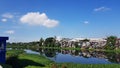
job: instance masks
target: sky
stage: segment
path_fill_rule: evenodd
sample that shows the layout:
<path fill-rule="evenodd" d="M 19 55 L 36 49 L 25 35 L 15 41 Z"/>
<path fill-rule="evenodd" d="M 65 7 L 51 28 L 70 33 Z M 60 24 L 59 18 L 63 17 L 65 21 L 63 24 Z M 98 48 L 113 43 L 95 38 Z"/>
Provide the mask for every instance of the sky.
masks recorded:
<path fill-rule="evenodd" d="M 8 36 L 9 38 L 9 42 L 26 42 L 39 40 L 41 37 L 45 39 L 45 38 L 50 37 L 59 36 L 57 37 L 74 38 L 97 38 L 101 38 L 106 37 L 112 35 L 116 35 L 114 36 L 120 37 L 120 6 L 120 0 L 0 0 L 0 36 Z"/>

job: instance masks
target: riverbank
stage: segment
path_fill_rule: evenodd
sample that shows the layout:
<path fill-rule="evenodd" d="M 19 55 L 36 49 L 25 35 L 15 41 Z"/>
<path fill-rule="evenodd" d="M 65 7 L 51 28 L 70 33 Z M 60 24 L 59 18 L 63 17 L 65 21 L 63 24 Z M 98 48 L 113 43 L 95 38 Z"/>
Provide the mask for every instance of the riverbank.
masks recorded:
<path fill-rule="evenodd" d="M 12 66 L 14 68 L 83 68 L 81 67 L 86 68 L 114 68 L 112 67 L 116 68 L 120 68 L 120 65 L 118 64 L 82 64 L 68 63 L 56 63 L 52 61 L 41 55 L 30 54 L 26 54 L 23 50 L 8 50 L 6 54 L 7 56 L 6 55 L 7 59 L 7 64 Z"/>
<path fill-rule="evenodd" d="M 43 47 L 37 46 L 12 46 L 8 45 L 7 48 L 18 49 L 40 49 L 40 48 L 44 49 L 48 48 L 46 49 L 55 49 L 62 50 L 60 49 L 67 50 L 86 50 L 93 51 L 97 51 L 110 52 L 115 52 L 120 53 L 120 49 L 116 49 L 112 50 L 108 49 L 96 49 L 92 48 L 84 49 L 86 48 L 81 48 L 67 47 L 45 47 L 41 46 Z"/>
<path fill-rule="evenodd" d="M 47 49 L 45 48 L 50 49 L 57 49 L 70 50 L 79 50 L 84 51 L 85 50 L 92 51 L 96 51 L 109 52 L 113 52 L 120 53 L 120 49 L 115 50 L 111 50 L 101 49 L 92 49 L 94 48 L 90 49 L 79 48 L 67 47 L 63 48 L 59 47 L 40 47 L 38 48 Z"/>
<path fill-rule="evenodd" d="M 64 63 L 60 64 L 53 64 L 52 67 L 55 68 L 62 68 L 60 67 L 65 68 L 120 68 L 120 65 L 118 64 L 81 64 L 67 63 Z"/>

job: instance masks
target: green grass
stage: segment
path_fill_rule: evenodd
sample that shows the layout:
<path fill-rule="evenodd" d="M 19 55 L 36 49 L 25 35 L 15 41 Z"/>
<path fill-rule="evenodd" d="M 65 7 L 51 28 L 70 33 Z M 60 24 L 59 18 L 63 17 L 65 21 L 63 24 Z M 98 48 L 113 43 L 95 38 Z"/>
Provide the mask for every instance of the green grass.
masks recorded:
<path fill-rule="evenodd" d="M 16 49 L 17 48 L 18 49 L 23 48 L 24 49 L 28 47 L 24 45 L 21 46 L 21 45 L 14 46 L 16 45 L 11 46 L 13 45 L 8 45 L 5 47 L 10 48 Z"/>
<path fill-rule="evenodd" d="M 20 54 L 18 58 L 21 60 L 30 60 L 35 63 L 37 63 L 44 67 L 49 66 L 50 63 L 54 63 L 53 62 L 42 56 L 31 54 L 21 54 L 21 56 Z M 23 63 L 24 63 L 24 62 L 23 61 Z"/>
<path fill-rule="evenodd" d="M 52 67 L 55 68 L 53 67 L 58 68 L 120 68 L 120 65 L 118 64 L 81 64 L 67 63 L 62 63 L 60 64 L 53 64 Z"/>
<path fill-rule="evenodd" d="M 13 68 L 49 68 L 52 62 L 53 64 L 54 62 L 48 59 L 43 56 L 32 54 L 27 54 L 23 52 L 25 51 L 17 50 L 10 50 L 8 51 L 7 52 L 7 64 L 11 65 Z"/>
<path fill-rule="evenodd" d="M 16 56 L 25 52 L 22 50 L 8 50 L 6 53 L 6 58 L 13 57 L 11 56 Z"/>

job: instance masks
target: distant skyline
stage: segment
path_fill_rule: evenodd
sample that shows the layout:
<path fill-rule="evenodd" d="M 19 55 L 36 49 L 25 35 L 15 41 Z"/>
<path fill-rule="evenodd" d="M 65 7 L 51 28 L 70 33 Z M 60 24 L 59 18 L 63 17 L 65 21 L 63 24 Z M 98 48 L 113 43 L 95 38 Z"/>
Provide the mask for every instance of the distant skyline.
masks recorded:
<path fill-rule="evenodd" d="M 120 37 L 120 6 L 120 0 L 9 0 L 1 0 L 0 3 L 0 36 L 7 36 L 11 39 L 8 40 L 11 42 L 25 42 L 39 40 L 41 37 L 44 38 L 56 36 L 59 36 L 67 38 L 75 38 L 79 37 L 88 38 L 101 38 L 106 37 L 112 35 L 116 35 L 114 36 Z"/>

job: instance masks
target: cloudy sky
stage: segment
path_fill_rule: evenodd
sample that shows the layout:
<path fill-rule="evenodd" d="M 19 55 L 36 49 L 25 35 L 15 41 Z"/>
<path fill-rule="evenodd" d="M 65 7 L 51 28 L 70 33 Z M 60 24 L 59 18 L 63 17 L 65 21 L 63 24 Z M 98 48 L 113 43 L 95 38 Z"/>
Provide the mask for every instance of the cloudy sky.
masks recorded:
<path fill-rule="evenodd" d="M 104 37 L 111 35 L 115 35 L 119 37 L 120 37 L 120 0 L 0 0 L 0 36 L 7 36 L 11 39 L 8 40 L 11 42 L 22 42 L 38 40 L 42 37 L 45 38 L 53 36 L 69 37 L 70 38 L 83 37 L 87 38 L 88 37 L 93 37 L 97 38 Z"/>

